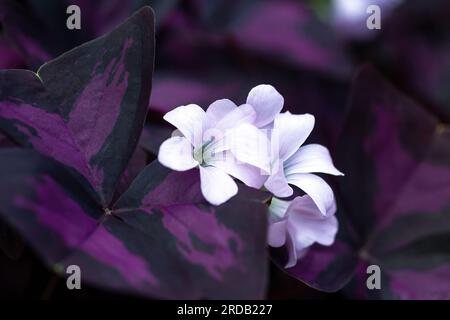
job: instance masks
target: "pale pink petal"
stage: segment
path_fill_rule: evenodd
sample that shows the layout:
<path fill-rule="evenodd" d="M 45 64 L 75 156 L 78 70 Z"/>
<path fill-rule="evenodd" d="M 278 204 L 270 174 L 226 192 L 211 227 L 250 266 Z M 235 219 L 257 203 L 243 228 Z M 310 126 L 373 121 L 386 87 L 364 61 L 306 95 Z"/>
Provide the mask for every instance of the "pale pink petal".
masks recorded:
<path fill-rule="evenodd" d="M 231 112 L 237 108 L 236 104 L 230 100 L 228 99 L 221 99 L 214 102 L 210 105 L 206 111 L 206 116 L 208 125 L 206 126 L 209 128 L 215 127 L 220 120 L 224 118 L 227 114 Z"/>
<path fill-rule="evenodd" d="M 286 246 L 288 253 L 288 260 L 286 264 L 285 263 L 285 268 L 289 268 L 294 267 L 301 258 L 305 256 L 309 249 L 309 247 L 305 248 L 300 248 L 296 247 L 295 240 L 292 238 L 291 233 L 288 232 L 286 239 Z"/>
<path fill-rule="evenodd" d="M 283 219 L 279 221 L 271 223 L 268 228 L 268 244 L 273 247 L 280 247 L 284 245 L 286 241 L 287 229 L 287 221 Z"/>
<path fill-rule="evenodd" d="M 282 163 L 280 162 L 277 170 L 271 175 L 268 178 L 264 185 L 266 189 L 276 196 L 278 197 L 282 197 L 282 198 L 291 196 L 293 194 L 293 190 L 289 185 L 284 173 L 282 165 Z"/>
<path fill-rule="evenodd" d="M 158 156 L 158 161 L 165 166 L 173 170 L 180 171 L 185 171 L 193 168 L 197 166 L 198 162 L 193 158 L 193 148 L 190 142 L 184 137 L 177 136 L 168 139 L 162 143 L 159 149 Z"/>
<path fill-rule="evenodd" d="M 321 145 L 317 144 L 310 144 L 301 147 L 284 163 L 286 175 L 297 173 L 325 173 L 335 175 L 343 175 L 334 165 L 331 157 L 329 152 L 327 148 Z"/>
<path fill-rule="evenodd" d="M 245 123 L 250 124 L 254 122 L 256 117 L 256 113 L 254 109 L 251 105 L 245 104 L 236 108 L 227 114 L 221 119 L 216 124 L 215 128 L 219 130 L 226 130 L 232 128 L 237 127 Z"/>
<path fill-rule="evenodd" d="M 200 171 L 201 187 L 202 193 L 206 200 L 210 203 L 217 206 L 222 204 L 227 201 L 232 197 L 237 194 L 238 190 L 236 183 L 228 174 L 221 170 L 212 166 L 204 167 L 200 166 Z"/>
<path fill-rule="evenodd" d="M 195 147 L 201 146 L 203 142 L 203 127 L 206 117 L 205 111 L 199 106 L 194 104 L 183 106 L 178 107 L 171 111 L 165 114 L 163 118 L 177 128 L 188 140 L 191 144 Z"/>
<path fill-rule="evenodd" d="M 256 113 L 256 117 L 254 125 L 260 128 L 269 124 L 273 121 L 276 115 L 283 109 L 284 99 L 273 86 L 264 84 L 254 87 L 249 93 L 247 99 L 247 104 L 249 104 L 255 109 Z"/>
<path fill-rule="evenodd" d="M 285 263 L 285 268 L 289 268 L 294 267 L 297 263 L 298 260 L 296 247 L 295 246 L 295 242 L 292 238 L 289 232 L 286 237 L 286 248 L 288 252 L 288 260 L 286 264 Z"/>
<path fill-rule="evenodd" d="M 277 115 L 274 122 L 274 128 L 272 134 L 272 144 L 277 144 L 279 152 L 278 155 L 280 159 L 284 161 L 294 154 L 305 141 L 308 137 L 313 129 L 315 121 L 314 116 L 308 114 L 296 115 L 286 112 Z"/>
<path fill-rule="evenodd" d="M 263 174 L 263 172 L 258 168 L 245 163 L 241 163 L 235 158 L 231 152 L 227 151 L 216 154 L 209 159 L 208 163 L 222 170 L 232 176 L 238 179 L 248 186 L 253 188 L 260 189 L 264 183 L 267 179 L 267 175 Z"/>
<path fill-rule="evenodd" d="M 224 149 L 228 148 L 236 158 L 238 160 L 244 163 L 246 163 L 261 169 L 266 173 L 270 173 L 270 143 L 265 134 L 260 130 L 254 126 L 249 124 L 244 124 L 227 131 L 224 144 L 226 148 L 222 148 Z"/>
<path fill-rule="evenodd" d="M 296 197 L 291 203 L 287 210 L 288 228 L 291 233 L 292 238 L 295 241 L 296 249 L 300 250 L 308 247 L 317 242 L 322 245 L 331 245 L 334 241 L 338 228 L 338 223 L 334 213 L 336 209 L 335 204 L 324 217 L 312 199 L 307 195 L 300 197 Z"/>
<path fill-rule="evenodd" d="M 321 212 L 312 198 L 308 195 L 303 195 L 305 196 L 300 196 L 291 201 L 287 211 L 290 214 L 294 214 L 294 217 L 298 215 L 302 215 L 309 218 L 314 219 L 322 220 L 326 217 L 332 217 L 336 212 L 336 203 L 334 200 L 331 206 L 329 206 L 325 215 Z"/>
<path fill-rule="evenodd" d="M 325 215 L 329 212 L 334 205 L 335 202 L 333 192 L 330 186 L 321 178 L 313 174 L 301 173 L 303 174 L 293 174 L 286 177 L 289 184 L 293 184 L 301 189 L 312 198 L 312 199 L 316 204 L 322 214 Z"/>

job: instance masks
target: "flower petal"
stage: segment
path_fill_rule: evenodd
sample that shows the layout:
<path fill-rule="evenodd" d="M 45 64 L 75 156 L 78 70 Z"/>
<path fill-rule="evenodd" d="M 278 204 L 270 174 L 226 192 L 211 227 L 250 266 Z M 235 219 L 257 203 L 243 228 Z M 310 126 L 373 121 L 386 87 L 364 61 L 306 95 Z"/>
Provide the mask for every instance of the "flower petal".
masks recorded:
<path fill-rule="evenodd" d="M 300 197 L 296 197 L 291 203 L 288 209 L 288 227 L 297 250 L 301 250 L 306 248 L 317 242 L 318 244 L 329 246 L 334 242 L 338 227 L 338 223 L 336 217 L 334 216 L 335 206 L 327 216 L 323 216 L 314 202 L 308 195 Z"/>
<path fill-rule="evenodd" d="M 297 215 L 301 215 L 309 218 L 310 219 L 322 220 L 328 217 L 333 216 L 336 212 L 336 203 L 334 200 L 332 204 L 328 209 L 325 215 L 322 214 L 317 205 L 314 201 L 310 196 L 306 194 L 307 195 L 296 197 L 294 200 L 290 201 L 290 204 L 287 210 L 288 213 L 294 215 L 294 217 Z"/>
<path fill-rule="evenodd" d="M 249 164 L 241 163 L 235 158 L 231 152 L 226 151 L 218 154 L 214 154 L 214 156 L 208 160 L 208 164 L 220 169 L 232 176 L 238 179 L 248 186 L 253 188 L 260 189 L 264 183 L 267 179 L 267 175 L 263 174 L 263 172 L 258 168 Z"/>
<path fill-rule="evenodd" d="M 259 85 L 250 90 L 247 99 L 247 104 L 249 104 L 255 109 L 256 113 L 256 117 L 254 125 L 258 127 L 262 127 L 272 122 L 277 114 L 283 109 L 284 99 L 281 95 L 273 86 L 269 85 Z"/>
<path fill-rule="evenodd" d="M 236 128 L 230 129 L 228 130 L 225 139 L 224 146 L 230 150 L 236 158 L 237 160 L 254 166 L 263 170 L 264 172 L 269 173 L 270 169 L 270 143 L 265 134 L 260 130 L 254 126 L 249 124 L 243 124 Z"/>
<path fill-rule="evenodd" d="M 314 238 L 316 242 L 324 246 L 330 246 L 334 243 L 338 229 L 338 221 L 336 216 L 331 216 L 322 221 L 313 223 L 313 221 L 309 224 L 304 224 L 304 230 L 308 229 L 310 231 L 302 233 L 302 237 L 307 237 L 308 235 L 312 238 Z"/>
<path fill-rule="evenodd" d="M 242 124 L 246 123 L 250 124 L 254 122 L 256 117 L 256 113 L 253 107 L 247 103 L 236 108 L 227 114 L 216 124 L 215 128 L 220 130 L 224 130 L 239 126 Z"/>
<path fill-rule="evenodd" d="M 277 115 L 274 122 L 274 128 L 272 134 L 272 144 L 278 144 L 278 155 L 281 160 L 286 160 L 296 152 L 308 137 L 313 129 L 315 121 L 315 117 L 309 114 L 296 115 L 286 112 Z"/>
<path fill-rule="evenodd" d="M 298 260 L 305 256 L 308 251 L 308 248 L 297 248 L 295 242 L 295 240 L 291 238 L 291 233 L 288 232 L 288 234 L 286 238 L 286 245 L 288 252 L 288 261 L 285 266 L 285 268 L 289 268 L 293 267 L 297 264 Z"/>
<path fill-rule="evenodd" d="M 221 99 L 214 102 L 210 105 L 206 111 L 206 115 L 208 124 L 208 128 L 211 128 L 216 126 L 218 122 L 222 119 L 229 113 L 236 109 L 237 107 L 235 103 L 228 99 Z"/>
<path fill-rule="evenodd" d="M 333 192 L 331 188 L 323 179 L 316 175 L 312 174 L 303 173 L 301 174 L 293 174 L 286 177 L 289 184 L 293 184 L 301 189 L 313 199 L 321 213 L 325 216 L 333 207 L 335 202 Z"/>
<path fill-rule="evenodd" d="M 276 172 L 269 176 L 267 180 L 264 185 L 266 188 L 268 190 L 273 194 L 278 197 L 288 197 L 292 195 L 293 194 L 293 190 L 289 185 L 284 173 L 283 167 L 281 162 L 279 162 L 278 170 L 276 170 Z"/>
<path fill-rule="evenodd" d="M 228 174 L 221 170 L 212 166 L 202 167 L 201 165 L 200 169 L 201 187 L 202 193 L 206 200 L 210 203 L 217 206 L 220 205 L 228 200 L 232 197 L 237 194 L 238 190 L 237 186 L 235 182 Z"/>
<path fill-rule="evenodd" d="M 268 228 L 268 233 L 267 237 L 268 241 L 268 244 L 273 247 L 280 247 L 284 245 L 286 241 L 287 227 L 287 221 L 283 219 L 284 220 L 277 221 L 270 224 Z"/>
<path fill-rule="evenodd" d="M 184 171 L 189 170 L 197 166 L 198 162 L 193 158 L 193 148 L 190 142 L 184 137 L 175 136 L 164 141 L 161 145 L 159 149 L 158 156 L 158 161 L 165 166 L 173 170 L 178 171 Z"/>
<path fill-rule="evenodd" d="M 194 147 L 201 146 L 203 141 L 203 127 L 206 117 L 205 111 L 199 106 L 194 104 L 188 104 L 190 105 L 182 106 L 178 107 L 171 111 L 165 114 L 163 118 L 170 123 L 175 126 L 178 130 L 182 132 L 183 134 Z"/>
<path fill-rule="evenodd" d="M 321 145 L 317 144 L 311 144 L 300 147 L 300 149 L 285 162 L 285 171 L 286 175 L 297 173 L 325 173 L 335 175 L 343 175 L 334 165 L 331 157 L 329 152 L 327 148 Z"/>

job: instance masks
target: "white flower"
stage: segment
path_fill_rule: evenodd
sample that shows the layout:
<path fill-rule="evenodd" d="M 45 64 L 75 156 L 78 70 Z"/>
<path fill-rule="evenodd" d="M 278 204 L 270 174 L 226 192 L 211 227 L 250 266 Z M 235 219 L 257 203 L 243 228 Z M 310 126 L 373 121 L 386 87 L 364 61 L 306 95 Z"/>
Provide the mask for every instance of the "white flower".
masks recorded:
<path fill-rule="evenodd" d="M 315 120 L 311 114 L 294 115 L 288 112 L 280 113 L 284 104 L 284 99 L 276 89 L 269 85 L 258 85 L 249 92 L 246 103 L 238 107 L 228 99 L 219 100 L 210 105 L 206 112 L 197 105 L 193 104 L 179 107 L 167 113 L 163 118 L 178 129 L 179 135 L 166 140 L 160 147 L 158 158 L 162 164 L 174 170 L 183 171 L 198 167 L 200 171 L 201 189 L 206 200 L 215 205 L 220 205 L 236 194 L 238 189 L 233 177 L 237 178 L 250 187 L 257 188 L 264 186 L 277 197 L 290 197 L 293 193 L 292 184 L 303 190 L 307 195 L 287 202 L 274 198 L 270 210 L 275 212 L 273 208 L 284 204 L 284 216 L 270 228 L 275 228 L 285 224 L 291 239 L 300 239 L 295 243 L 297 257 L 311 243 L 304 238 L 307 234 L 297 235 L 299 223 L 305 223 L 313 227 L 318 226 L 319 221 L 328 227 L 337 226 L 336 218 L 331 218 L 335 210 L 335 202 L 332 189 L 323 179 L 312 173 L 326 173 L 336 175 L 343 175 L 334 166 L 329 152 L 326 147 L 316 144 L 303 145 L 313 129 Z M 308 220 L 312 213 L 321 213 L 320 220 L 316 215 L 313 224 Z M 316 235 L 316 243 L 328 243 Z M 266 132 L 270 132 L 270 142 L 266 137 Z M 271 245 L 277 244 L 271 240 Z"/>
<path fill-rule="evenodd" d="M 271 141 L 272 143 L 272 173 L 265 183 L 265 187 L 277 197 L 290 197 L 293 193 L 293 189 L 289 184 L 294 185 L 301 189 L 310 196 L 315 203 L 322 214 L 326 214 L 334 204 L 334 197 L 333 192 L 329 185 L 321 178 L 311 173 L 325 173 L 335 175 L 343 175 L 333 164 L 331 157 L 327 148 L 318 144 L 311 144 L 302 146 L 314 127 L 314 118 L 311 114 L 295 115 L 288 112 L 277 114 L 274 122 Z"/>
<path fill-rule="evenodd" d="M 312 199 L 307 195 L 301 197 L 297 197 L 292 201 L 285 201 L 275 198 L 272 199 L 269 209 L 270 214 L 269 219 L 268 244 L 273 247 L 279 247 L 286 245 L 288 252 L 288 261 L 285 267 L 288 268 L 295 266 L 298 260 L 304 256 L 307 252 L 309 247 L 315 243 L 327 246 L 331 245 L 334 241 L 338 228 L 338 222 L 334 215 L 336 210 L 335 202 L 324 214 L 320 211 Z"/>
<path fill-rule="evenodd" d="M 174 170 L 183 171 L 198 167 L 200 171 L 201 189 L 206 200 L 215 205 L 220 205 L 236 194 L 238 189 L 233 176 L 252 188 L 261 188 L 263 185 L 277 197 L 289 197 L 294 193 L 290 183 L 305 191 L 306 195 L 290 201 L 284 201 L 274 197 L 271 202 L 270 209 L 268 244 L 274 247 L 287 246 L 289 250 L 289 260 L 286 267 L 293 267 L 312 244 L 331 245 L 334 241 L 338 226 L 335 216 L 336 206 L 333 193 L 329 185 L 322 178 L 312 173 L 326 173 L 336 175 L 343 175 L 333 164 L 329 152 L 326 147 L 316 144 L 303 145 L 313 129 L 315 120 L 311 114 L 294 115 L 288 112 L 280 113 L 284 103 L 283 97 L 271 85 L 258 85 L 249 92 L 246 103 L 238 107 L 228 99 L 219 100 L 210 105 L 206 112 L 197 105 L 192 104 L 179 107 L 167 113 L 163 118 L 178 129 L 178 134 L 162 143 L 159 150 L 158 159 L 162 164 Z M 268 131 L 270 139 L 265 135 Z"/>
<path fill-rule="evenodd" d="M 247 99 L 246 104 L 252 106 L 256 113 L 255 120 L 251 123 L 259 128 L 271 128 L 274 120 L 276 116 L 280 113 L 283 107 L 284 103 L 284 99 L 281 95 L 273 86 L 265 84 L 261 84 L 251 89 L 248 95 Z"/>
<path fill-rule="evenodd" d="M 238 189 L 235 182 L 230 175 L 240 180 L 250 187 L 260 188 L 267 177 L 261 174 L 261 170 L 269 171 L 269 160 L 266 156 L 261 154 L 261 146 L 266 144 L 264 134 L 252 124 L 257 116 L 252 106 L 245 104 L 239 107 L 229 100 L 223 99 L 217 101 L 210 105 L 206 112 L 200 107 L 194 104 L 179 107 L 167 113 L 163 118 L 176 127 L 182 135 L 173 137 L 163 142 L 159 149 L 158 160 L 165 166 L 177 171 L 184 171 L 199 167 L 202 193 L 207 201 L 214 205 L 219 205 L 225 202 L 237 193 Z"/>

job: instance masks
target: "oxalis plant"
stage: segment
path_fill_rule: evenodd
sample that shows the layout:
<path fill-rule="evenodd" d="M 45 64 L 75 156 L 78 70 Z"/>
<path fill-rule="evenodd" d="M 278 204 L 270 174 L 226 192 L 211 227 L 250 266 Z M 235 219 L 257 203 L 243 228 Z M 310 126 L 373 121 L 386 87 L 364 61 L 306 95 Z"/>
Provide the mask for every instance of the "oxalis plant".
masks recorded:
<path fill-rule="evenodd" d="M 333 193 L 325 181 L 310 172 L 341 174 L 333 165 L 328 150 L 320 145 L 302 145 L 314 127 L 314 116 L 282 113 L 283 98 L 271 85 L 260 85 L 250 91 L 246 104 L 238 106 L 226 99 L 215 101 L 205 111 L 197 105 L 180 106 L 163 117 L 178 129 L 159 149 L 158 159 L 144 168 L 123 193 L 123 181 L 130 160 L 137 146 L 147 114 L 154 60 L 154 18 L 152 10 L 146 6 L 109 34 L 76 48 L 45 64 L 35 73 L 24 70 L 1 70 L 0 124 L 5 133 L 26 148 L 1 149 L 1 216 L 18 230 L 49 267 L 58 273 L 64 273 L 68 265 L 78 265 L 82 271 L 83 280 L 97 286 L 158 298 L 262 298 L 265 292 L 267 273 L 267 243 L 277 248 L 287 244 L 289 257 L 284 266 L 292 268 L 314 241 L 329 246 L 333 241 L 337 230 L 336 209 Z M 292 184 L 304 190 L 306 195 L 287 200 L 278 199 L 293 196 Z"/>
<path fill-rule="evenodd" d="M 449 129 L 420 105 L 401 93 L 370 67 L 363 68 L 354 79 L 345 126 L 337 139 L 336 168 L 326 147 L 307 141 L 315 123 L 313 115 L 288 113 L 281 94 L 273 87 L 265 84 L 251 88 L 246 101 L 217 100 L 208 106 L 187 104 L 170 110 L 163 117 L 175 132 L 163 139 L 151 130 L 141 135 L 146 117 L 152 122 L 154 114 L 147 115 L 154 62 L 154 18 L 151 8 L 143 8 L 109 34 L 76 48 L 45 64 L 36 73 L 24 70 L 0 70 L 0 217 L 23 237 L 50 269 L 63 276 L 68 265 L 80 266 L 82 283 L 150 298 L 263 298 L 266 292 L 269 259 L 288 274 L 319 290 L 330 292 L 342 289 L 346 296 L 362 298 L 449 298 L 448 248 L 450 176 Z M 155 147 L 156 160 L 146 166 L 136 164 L 139 138 L 143 144 Z M 368 291 L 366 270 L 372 264 L 381 269 L 381 289 Z M 333 189 L 321 178 L 315 173 L 337 175 Z"/>

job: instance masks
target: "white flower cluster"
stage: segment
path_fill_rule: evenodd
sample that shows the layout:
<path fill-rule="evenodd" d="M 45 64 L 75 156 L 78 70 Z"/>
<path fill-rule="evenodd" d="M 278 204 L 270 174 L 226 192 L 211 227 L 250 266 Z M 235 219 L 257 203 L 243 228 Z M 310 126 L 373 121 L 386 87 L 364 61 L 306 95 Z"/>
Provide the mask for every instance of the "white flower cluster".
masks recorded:
<path fill-rule="evenodd" d="M 214 205 L 220 205 L 235 195 L 239 190 L 233 177 L 254 189 L 264 187 L 274 195 L 270 207 L 268 243 L 275 248 L 286 245 L 289 250 L 289 260 L 286 267 L 292 267 L 313 243 L 331 245 L 334 241 L 338 226 L 335 216 L 336 206 L 332 189 L 323 179 L 312 173 L 325 173 L 335 175 L 343 175 L 334 166 L 329 152 L 326 147 L 316 144 L 303 145 L 313 129 L 315 120 L 311 114 L 294 115 L 289 112 L 281 113 L 284 103 L 283 97 L 271 85 L 258 85 L 249 92 L 246 103 L 238 106 L 228 99 L 217 100 L 204 111 L 200 106 L 192 104 L 176 108 L 165 115 L 164 119 L 177 128 L 173 136 L 161 144 L 158 159 L 163 165 L 177 171 L 184 171 L 198 167 L 200 172 L 201 190 L 206 200 Z M 293 196 L 292 184 L 307 193 L 290 201 L 278 199 Z"/>

